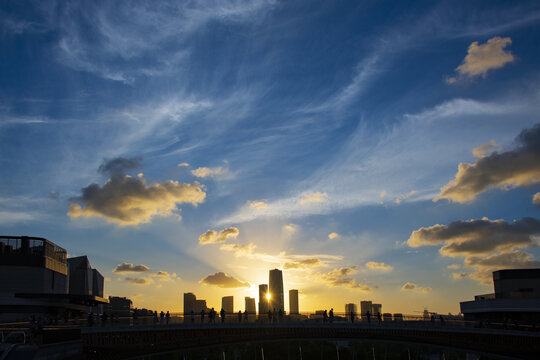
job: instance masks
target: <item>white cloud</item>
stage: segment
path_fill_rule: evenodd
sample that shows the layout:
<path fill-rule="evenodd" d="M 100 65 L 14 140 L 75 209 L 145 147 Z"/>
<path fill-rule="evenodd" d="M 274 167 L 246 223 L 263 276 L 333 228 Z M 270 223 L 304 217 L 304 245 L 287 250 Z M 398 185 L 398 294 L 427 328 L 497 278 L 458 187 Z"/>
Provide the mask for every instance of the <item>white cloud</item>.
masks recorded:
<path fill-rule="evenodd" d="M 540 207 L 540 192 L 537 193 L 533 196 L 532 203 L 538 207 Z"/>
<path fill-rule="evenodd" d="M 181 167 L 188 167 L 189 165 L 189 163 L 185 162 L 181 162 L 183 163 L 180 163 L 176 166 Z"/>
<path fill-rule="evenodd" d="M 495 152 L 503 150 L 502 149 L 502 147 L 496 144 L 494 140 L 491 140 L 491 141 L 485 144 L 479 146 L 473 149 L 472 152 L 475 157 L 480 158 L 490 155 Z"/>
<path fill-rule="evenodd" d="M 229 174 L 229 169 L 221 166 L 216 167 L 212 168 L 206 167 L 200 167 L 191 171 L 191 173 L 195 176 L 199 178 L 217 178 L 225 176 Z"/>
<path fill-rule="evenodd" d="M 415 194 L 416 194 L 416 191 L 414 190 L 412 190 L 408 192 L 408 193 L 400 195 L 395 199 L 395 203 L 398 204 L 402 203 L 401 202 L 410 198 Z"/>
<path fill-rule="evenodd" d="M 257 200 L 248 202 L 250 208 L 257 210 L 263 210 L 268 208 L 268 204 L 264 201 L 255 201 Z"/>
<path fill-rule="evenodd" d="M 495 37 L 488 40 L 486 44 L 480 44 L 476 41 L 471 44 L 468 49 L 468 52 L 462 64 L 456 68 L 456 72 L 459 74 L 458 77 L 451 77 L 447 78 L 447 83 L 455 83 L 455 82 L 465 78 L 470 78 L 478 76 L 486 77 L 488 71 L 491 70 L 500 68 L 509 63 L 515 61 L 515 58 L 510 51 L 504 49 L 513 42 L 509 37 L 502 38 L 500 37 Z"/>

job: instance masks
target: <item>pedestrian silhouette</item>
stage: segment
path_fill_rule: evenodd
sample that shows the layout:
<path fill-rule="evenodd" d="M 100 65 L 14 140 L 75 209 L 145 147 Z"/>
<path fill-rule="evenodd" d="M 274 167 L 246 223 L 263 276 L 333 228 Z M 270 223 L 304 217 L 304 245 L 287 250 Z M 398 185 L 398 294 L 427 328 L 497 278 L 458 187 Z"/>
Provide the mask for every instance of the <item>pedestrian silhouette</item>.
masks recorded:
<path fill-rule="evenodd" d="M 272 311 L 270 310 L 268 310 L 268 322 L 271 323 L 272 321 Z"/>
<path fill-rule="evenodd" d="M 371 321 L 371 315 L 369 311 L 367 311 L 366 314 L 367 320 L 369 324 Z"/>
<path fill-rule="evenodd" d="M 169 311 L 167 311 L 166 316 L 166 323 L 168 326 L 170 319 L 170 315 Z"/>
<path fill-rule="evenodd" d="M 224 309 L 222 308 L 220 312 L 221 319 L 221 323 L 224 323 L 225 321 L 225 315 L 226 313 Z"/>
<path fill-rule="evenodd" d="M 248 314 L 247 308 L 244 313 L 244 321 L 247 322 L 248 322 L 249 316 L 249 312 Z"/>
<path fill-rule="evenodd" d="M 329 317 L 330 323 L 333 323 L 334 317 L 334 312 L 332 307 L 329 313 Z"/>
<path fill-rule="evenodd" d="M 204 323 L 205 311 L 206 310 L 202 309 L 200 314 L 201 318 L 201 323 Z"/>
<path fill-rule="evenodd" d="M 354 320 L 355 316 L 354 311 L 351 310 L 350 315 L 351 324 L 352 323 L 354 323 Z"/>
<path fill-rule="evenodd" d="M 195 319 L 195 314 L 193 310 L 191 310 L 191 322 L 194 323 Z"/>
<path fill-rule="evenodd" d="M 328 319 L 328 315 L 327 310 L 324 310 L 323 315 L 323 323 L 327 323 Z"/>
<path fill-rule="evenodd" d="M 379 311 L 377 314 L 378 324 L 380 325 L 382 321 L 382 317 Z"/>
<path fill-rule="evenodd" d="M 242 321 L 242 314 L 241 310 L 239 310 L 238 315 L 238 322 L 241 323 Z"/>

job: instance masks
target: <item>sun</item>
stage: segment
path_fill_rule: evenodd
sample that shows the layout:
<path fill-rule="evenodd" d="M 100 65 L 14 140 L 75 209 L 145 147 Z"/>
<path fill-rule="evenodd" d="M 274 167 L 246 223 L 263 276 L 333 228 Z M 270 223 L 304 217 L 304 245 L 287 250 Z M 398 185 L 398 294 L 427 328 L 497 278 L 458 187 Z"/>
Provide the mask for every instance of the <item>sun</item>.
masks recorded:
<path fill-rule="evenodd" d="M 266 296 L 267 300 L 270 300 L 271 296 L 270 293 L 267 293 Z"/>

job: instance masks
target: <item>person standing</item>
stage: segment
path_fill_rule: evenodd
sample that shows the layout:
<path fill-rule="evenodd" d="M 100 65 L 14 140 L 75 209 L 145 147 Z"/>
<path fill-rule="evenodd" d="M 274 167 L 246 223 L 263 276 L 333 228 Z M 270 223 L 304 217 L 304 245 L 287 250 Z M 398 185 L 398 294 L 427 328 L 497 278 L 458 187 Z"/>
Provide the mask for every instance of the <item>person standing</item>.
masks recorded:
<path fill-rule="evenodd" d="M 329 313 L 329 317 L 330 323 L 333 323 L 334 317 L 334 312 L 332 307 Z"/>
<path fill-rule="evenodd" d="M 170 319 L 170 314 L 168 310 L 165 317 L 166 317 L 166 323 L 168 326 Z"/>
<path fill-rule="evenodd" d="M 226 313 L 224 309 L 222 308 L 220 312 L 221 319 L 221 323 L 224 323 L 225 321 L 225 317 Z"/>

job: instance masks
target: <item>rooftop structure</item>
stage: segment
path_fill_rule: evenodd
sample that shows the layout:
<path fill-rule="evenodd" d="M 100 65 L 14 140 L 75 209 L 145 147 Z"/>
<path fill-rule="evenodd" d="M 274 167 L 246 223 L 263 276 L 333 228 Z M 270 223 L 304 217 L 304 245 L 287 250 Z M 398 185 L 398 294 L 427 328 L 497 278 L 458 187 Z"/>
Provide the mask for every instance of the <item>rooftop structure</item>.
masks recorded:
<path fill-rule="evenodd" d="M 496 291 L 492 294 L 476 295 L 474 301 L 466 301 L 460 303 L 461 310 L 466 320 L 473 320 L 511 322 L 540 323 L 540 269 L 508 269 L 493 272 L 494 290 Z"/>

